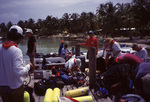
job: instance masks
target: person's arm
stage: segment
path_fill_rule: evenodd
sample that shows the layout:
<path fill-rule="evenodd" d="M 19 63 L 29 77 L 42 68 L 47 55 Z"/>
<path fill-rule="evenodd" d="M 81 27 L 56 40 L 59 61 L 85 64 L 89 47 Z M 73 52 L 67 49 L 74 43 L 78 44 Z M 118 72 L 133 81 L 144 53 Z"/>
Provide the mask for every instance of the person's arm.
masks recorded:
<path fill-rule="evenodd" d="M 71 70 L 71 69 L 68 68 L 69 73 L 72 74 L 73 74 Z"/>
<path fill-rule="evenodd" d="M 77 68 L 77 71 L 80 72 L 81 72 L 80 68 Z"/>
<path fill-rule="evenodd" d="M 78 43 L 79 45 L 86 46 L 88 45 L 88 40 L 87 38 L 86 43 Z"/>
<path fill-rule="evenodd" d="M 15 74 L 16 74 L 16 77 L 19 77 L 28 75 L 28 72 L 33 70 L 33 65 L 30 63 L 25 66 L 24 67 L 23 59 L 23 55 L 21 50 L 20 49 L 16 50 L 15 52 L 13 52 L 12 56 L 13 54 L 12 58 L 14 59 L 12 61 Z"/>

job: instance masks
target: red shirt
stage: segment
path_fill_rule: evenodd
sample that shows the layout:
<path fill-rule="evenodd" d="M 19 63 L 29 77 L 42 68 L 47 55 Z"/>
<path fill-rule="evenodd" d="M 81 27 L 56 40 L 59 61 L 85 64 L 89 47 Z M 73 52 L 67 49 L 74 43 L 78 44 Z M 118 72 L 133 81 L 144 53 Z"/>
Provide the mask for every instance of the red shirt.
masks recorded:
<path fill-rule="evenodd" d="M 92 38 L 91 37 L 87 38 L 87 39 L 86 43 L 81 43 L 81 45 L 86 46 L 88 46 L 88 51 L 89 49 L 89 47 L 95 47 L 97 52 L 98 50 L 98 45 L 97 38 L 93 37 Z"/>
<path fill-rule="evenodd" d="M 143 62 L 143 60 L 137 56 L 133 54 L 127 53 L 125 54 L 123 54 L 116 58 L 116 62 L 123 63 L 131 65 L 137 65 Z"/>

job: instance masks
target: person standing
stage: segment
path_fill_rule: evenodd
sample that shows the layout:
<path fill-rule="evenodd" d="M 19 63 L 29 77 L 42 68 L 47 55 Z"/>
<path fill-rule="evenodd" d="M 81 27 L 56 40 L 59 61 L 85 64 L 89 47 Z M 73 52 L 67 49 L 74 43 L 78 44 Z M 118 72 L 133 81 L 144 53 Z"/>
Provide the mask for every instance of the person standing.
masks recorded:
<path fill-rule="evenodd" d="M 133 44 L 132 47 L 132 49 L 136 51 L 134 54 L 139 57 L 144 61 L 146 61 L 147 57 L 148 57 L 147 54 L 147 50 L 146 49 L 141 47 L 142 46 L 138 46 L 138 44 Z"/>
<path fill-rule="evenodd" d="M 0 45 L 0 94 L 2 97 L 2 101 L 5 102 L 23 102 L 24 93 L 24 89 L 22 77 L 28 75 L 28 71 L 29 72 L 33 71 L 33 67 L 32 63 L 30 63 L 25 66 L 24 65 L 23 60 L 23 56 L 22 52 L 20 48 L 18 48 L 18 45 L 21 40 L 23 36 L 23 32 L 22 28 L 16 25 L 13 25 L 9 30 L 8 34 L 7 35 L 7 41 L 1 44 Z"/>
<path fill-rule="evenodd" d="M 28 36 L 28 41 L 27 48 L 28 46 L 27 53 L 25 53 L 29 56 L 30 60 L 30 61 L 33 65 L 35 70 L 35 64 L 34 59 L 36 52 L 36 40 L 34 36 L 33 37 L 33 33 L 31 29 L 27 29 L 26 32 L 26 33 Z"/>
<path fill-rule="evenodd" d="M 79 43 L 79 45 L 86 46 L 88 46 L 87 57 L 88 60 L 89 48 L 90 47 L 95 47 L 96 49 L 96 55 L 98 51 L 98 42 L 96 37 L 93 37 L 94 32 L 91 30 L 87 33 L 89 34 L 89 38 L 87 38 L 86 43 Z"/>
<path fill-rule="evenodd" d="M 61 40 L 61 44 L 60 44 L 58 52 L 58 56 L 61 56 L 61 51 L 63 47 L 64 49 L 64 40 Z"/>

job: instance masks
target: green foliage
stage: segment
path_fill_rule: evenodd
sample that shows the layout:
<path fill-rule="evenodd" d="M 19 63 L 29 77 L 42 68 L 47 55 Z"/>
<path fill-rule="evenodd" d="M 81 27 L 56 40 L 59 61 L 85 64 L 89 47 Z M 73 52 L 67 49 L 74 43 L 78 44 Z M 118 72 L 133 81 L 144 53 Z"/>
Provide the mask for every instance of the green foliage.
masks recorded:
<path fill-rule="evenodd" d="M 92 29 L 97 35 L 99 34 L 113 37 L 116 36 L 129 36 L 131 39 L 133 35 L 137 36 L 142 35 L 140 36 L 144 36 L 143 32 L 144 33 L 146 32 L 145 36 L 149 34 L 150 30 L 149 28 L 148 30 L 150 23 L 150 2 L 147 0 L 133 0 L 132 3 L 121 3 L 123 4 L 118 3 L 115 5 L 111 2 L 110 1 L 104 4 L 99 4 L 97 8 L 96 9 L 96 14 L 95 14 L 91 12 L 85 13 L 87 12 L 82 12 L 81 14 L 75 13 L 70 14 L 66 13 L 59 19 L 48 15 L 45 20 L 39 19 L 38 19 L 36 23 L 34 19 L 30 18 L 28 20 L 22 21 L 23 20 L 18 21 L 18 25 L 22 27 L 25 30 L 24 28 L 29 28 L 33 30 L 34 34 L 35 34 L 39 36 L 50 36 L 59 34 L 63 32 L 63 31 L 67 31 L 70 34 L 75 34 L 78 36 L 87 36 L 87 32 Z M 3 37 L 7 34 L 8 30 L 12 24 L 9 20 L 8 24 L 2 23 L 0 25 L 0 33 Z M 130 30 L 119 30 L 123 28 L 127 28 Z M 131 28 L 136 28 L 136 31 L 132 31 Z M 147 31 L 144 31 L 145 28 L 147 28 Z M 102 31 L 99 30 L 102 29 Z"/>

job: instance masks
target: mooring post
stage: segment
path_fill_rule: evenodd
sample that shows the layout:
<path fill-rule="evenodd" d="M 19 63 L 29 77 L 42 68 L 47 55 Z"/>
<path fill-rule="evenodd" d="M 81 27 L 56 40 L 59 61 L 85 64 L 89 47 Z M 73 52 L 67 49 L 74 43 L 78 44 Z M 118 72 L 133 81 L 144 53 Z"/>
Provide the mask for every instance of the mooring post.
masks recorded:
<path fill-rule="evenodd" d="M 80 56 L 80 45 L 77 44 L 75 47 L 76 58 L 78 56 Z"/>
<path fill-rule="evenodd" d="M 95 47 L 90 47 L 89 50 L 89 80 L 90 86 L 89 84 L 90 88 L 94 88 L 95 87 L 96 79 L 96 51 Z"/>

